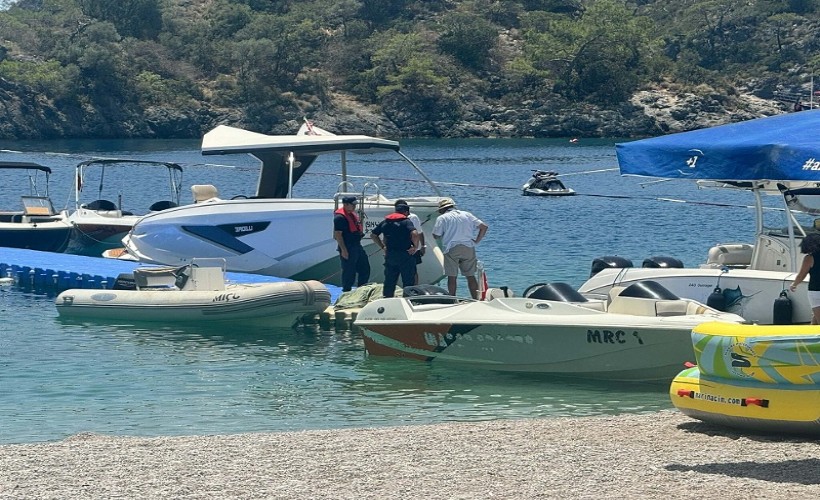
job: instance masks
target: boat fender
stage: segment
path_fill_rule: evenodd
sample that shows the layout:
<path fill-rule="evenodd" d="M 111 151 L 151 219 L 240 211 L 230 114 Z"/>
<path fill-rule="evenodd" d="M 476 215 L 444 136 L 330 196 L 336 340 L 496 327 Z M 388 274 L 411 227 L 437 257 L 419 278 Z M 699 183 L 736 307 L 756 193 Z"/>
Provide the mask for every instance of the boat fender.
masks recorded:
<path fill-rule="evenodd" d="M 720 287 L 716 287 L 712 293 L 708 296 L 706 304 L 707 306 L 719 311 L 725 311 L 726 307 L 726 300 L 724 296 Z"/>
<path fill-rule="evenodd" d="M 773 324 L 778 325 L 788 325 L 792 324 L 792 302 L 784 289 L 776 300 L 775 298 L 773 309 Z"/>

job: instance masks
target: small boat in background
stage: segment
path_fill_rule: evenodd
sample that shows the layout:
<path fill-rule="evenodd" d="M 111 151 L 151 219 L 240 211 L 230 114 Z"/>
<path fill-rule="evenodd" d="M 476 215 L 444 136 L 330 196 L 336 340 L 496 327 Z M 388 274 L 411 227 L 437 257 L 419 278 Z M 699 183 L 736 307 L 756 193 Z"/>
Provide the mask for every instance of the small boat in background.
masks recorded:
<path fill-rule="evenodd" d="M 450 363 L 502 371 L 550 373 L 585 378 L 630 381 L 671 381 L 685 363 L 692 360 L 691 329 L 699 324 L 712 321 L 743 323 L 743 318 L 733 314 L 719 312 L 695 301 L 679 298 L 655 282 L 644 282 L 615 290 L 609 300 L 588 300 L 565 283 L 537 284 L 525 290 L 523 297 L 510 297 L 500 289 L 489 289 L 485 302 L 449 296 L 443 291 L 414 296 L 405 291 L 402 298 L 379 299 L 365 305 L 358 314 L 354 325 L 363 329 L 365 346 L 370 355 L 400 357 L 439 363 Z"/>
<path fill-rule="evenodd" d="M 68 219 L 74 230 L 70 241 L 65 251 L 72 254 L 98 256 L 111 249 L 122 247 L 122 239 L 143 215 L 179 206 L 183 168 L 175 163 L 145 160 L 121 159 L 94 159 L 79 163 L 75 168 L 75 207 Z M 118 174 L 142 166 L 152 170 L 162 166 L 168 177 L 168 195 L 146 207 L 132 206 L 137 196 L 130 196 L 134 190 L 142 190 L 146 192 L 161 192 L 161 186 L 165 181 L 157 180 L 156 176 L 145 176 L 141 186 L 136 186 L 126 177 Z M 128 191 L 123 193 L 125 187 Z"/>
<path fill-rule="evenodd" d="M 533 170 L 532 176 L 522 187 L 522 193 L 526 196 L 568 196 L 577 194 L 574 190 L 566 187 L 561 180 L 558 179 L 558 173 L 554 171 Z"/>
<path fill-rule="evenodd" d="M 70 318 L 149 322 L 154 321 L 168 322 L 227 321 L 283 327 L 291 327 L 302 317 L 309 314 L 319 314 L 331 305 L 331 295 L 326 286 L 316 281 L 286 281 L 242 284 L 226 283 L 224 259 L 193 259 L 190 265 L 179 267 L 139 267 L 131 273 L 120 274 L 111 290 L 87 289 L 68 289 L 59 294 L 55 302 L 59 316 Z"/>
<path fill-rule="evenodd" d="M 68 214 L 64 211 L 56 212 L 49 196 L 48 186 L 51 168 L 34 163 L 2 161 L 0 165 L 2 171 L 4 187 L 7 191 L 12 182 L 10 172 L 23 170 L 28 177 L 28 194 L 21 196 L 23 210 L 0 210 L 0 246 L 54 252 L 62 252 L 68 244 L 72 229 L 67 220 Z M 38 178 L 45 178 L 44 193 L 39 192 Z"/>

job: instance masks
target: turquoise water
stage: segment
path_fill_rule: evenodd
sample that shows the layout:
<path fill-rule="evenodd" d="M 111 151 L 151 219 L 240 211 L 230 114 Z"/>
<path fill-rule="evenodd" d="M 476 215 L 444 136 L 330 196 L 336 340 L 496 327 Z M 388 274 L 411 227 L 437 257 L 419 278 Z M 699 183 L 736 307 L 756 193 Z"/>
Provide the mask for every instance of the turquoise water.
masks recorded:
<path fill-rule="evenodd" d="M 4 286 L 0 291 L 0 423 L 0 443 L 20 443 L 58 440 L 79 432 L 150 436 L 373 426 L 530 417 L 576 416 L 651 411 L 671 406 L 664 386 L 594 383 L 534 375 L 455 369 L 412 361 L 368 358 L 359 337 L 349 332 L 324 332 L 313 326 L 295 330 L 251 329 L 238 325 L 216 330 L 199 324 L 172 327 L 65 322 L 58 318 L 51 299 Z M 440 189 L 489 224 L 490 231 L 478 251 L 493 286 L 508 285 L 519 292 L 535 282 L 566 281 L 577 287 L 587 278 L 593 258 L 615 254 L 631 258 L 636 265 L 651 255 L 672 255 L 693 266 L 704 260 L 708 248 L 717 242 L 748 241 L 753 235 L 753 211 L 743 207 L 753 201 L 740 193 L 698 190 L 693 185 L 672 181 L 641 186 L 642 179 L 620 177 L 615 170 L 614 141 L 518 140 L 470 140 L 406 141 L 403 150 L 435 180 L 447 182 Z M 86 157 L 46 154 L 46 152 L 177 161 L 185 167 L 184 184 L 215 183 L 223 197 L 250 193 L 255 181 L 254 161 L 243 156 L 201 157 L 196 141 L 64 141 L 3 144 L 3 148 L 37 153 L 0 153 L 0 160 L 34 161 L 53 167 L 52 196 L 59 207 L 68 202 L 74 165 Z M 352 174 L 383 177 L 377 181 L 384 195 L 428 193 L 413 173 L 398 162 L 380 163 L 384 156 L 350 160 Z M 559 199 L 523 197 L 518 189 L 536 168 L 558 170 L 579 196 Z M 165 179 L 150 179 L 136 169 L 110 178 L 132 204 L 148 206 Z M 322 158 L 297 187 L 297 196 L 329 196 L 340 181 Z M 0 193 L 0 207 L 20 202 Z M 137 192 L 136 186 L 148 186 L 148 192 Z"/>

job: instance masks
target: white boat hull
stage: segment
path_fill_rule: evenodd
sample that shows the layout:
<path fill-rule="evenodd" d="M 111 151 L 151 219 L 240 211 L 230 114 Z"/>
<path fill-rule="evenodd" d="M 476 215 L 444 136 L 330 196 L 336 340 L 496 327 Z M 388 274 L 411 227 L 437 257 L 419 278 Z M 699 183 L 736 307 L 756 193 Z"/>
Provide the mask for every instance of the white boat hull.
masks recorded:
<path fill-rule="evenodd" d="M 330 293 L 324 285 L 315 281 L 301 281 L 252 284 L 231 284 L 220 290 L 187 291 L 174 289 L 158 290 L 112 290 L 70 289 L 59 294 L 55 303 L 60 316 L 70 318 L 148 322 L 233 322 L 262 324 L 268 326 L 290 327 L 304 315 L 320 313 L 330 306 Z"/>
<path fill-rule="evenodd" d="M 127 252 L 143 262 L 177 266 L 186 264 L 194 257 L 220 258 L 225 260 L 228 271 L 259 274 L 302 280 L 313 279 L 332 284 L 340 285 L 341 274 L 336 242 L 333 238 L 333 201 L 316 199 L 271 199 L 227 200 L 214 199 L 199 204 L 183 206 L 144 216 L 123 240 Z M 436 283 L 443 275 L 443 254 L 433 243 L 432 230 L 437 213 L 437 198 L 423 199 L 407 199 L 422 222 L 428 249 L 418 270 L 420 283 Z M 369 237 L 369 231 L 388 214 L 394 211 L 392 203 L 382 197 L 375 201 L 361 203 L 366 215 L 364 247 L 370 258 L 372 282 L 383 282 L 383 254 Z"/>
<path fill-rule="evenodd" d="M 613 268 L 602 270 L 584 283 L 577 291 L 589 297 L 605 297 L 613 286 L 626 286 L 635 282 L 649 280 L 656 281 L 676 295 L 707 304 L 710 296 L 718 286 L 726 300 L 726 311 L 742 316 L 748 321 L 763 324 L 773 324 L 774 301 L 780 297 L 781 292 L 788 289 L 796 273 L 742 269 L 730 269 L 727 273 L 715 268 Z M 804 282 L 795 293 L 787 292 L 788 297 L 792 302 L 792 323 L 798 324 L 811 322 L 811 311 Z"/>
<path fill-rule="evenodd" d="M 362 329 L 366 348 L 371 355 L 401 357 L 427 361 L 469 365 L 504 371 L 539 372 L 598 379 L 643 381 L 670 380 L 680 371 L 685 362 L 694 360 L 690 332 L 693 327 L 704 322 L 718 320 L 738 323 L 744 321 L 740 317 L 711 310 L 700 305 L 695 308 L 701 313 L 656 317 L 604 312 L 590 309 L 580 304 L 519 298 L 499 298 L 486 302 L 464 302 L 457 304 L 414 304 L 412 297 L 375 300 L 361 310 L 355 322 Z"/>

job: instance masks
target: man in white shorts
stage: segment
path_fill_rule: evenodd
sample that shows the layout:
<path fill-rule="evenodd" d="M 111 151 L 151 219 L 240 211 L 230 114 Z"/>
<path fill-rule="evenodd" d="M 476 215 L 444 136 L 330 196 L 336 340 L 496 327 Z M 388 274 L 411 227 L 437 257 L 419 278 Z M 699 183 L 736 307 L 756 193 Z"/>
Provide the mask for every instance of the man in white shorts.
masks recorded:
<path fill-rule="evenodd" d="M 432 233 L 444 253 L 444 270 L 447 277 L 449 294 L 455 296 L 457 287 L 457 278 L 459 270 L 466 277 L 471 297 L 478 300 L 477 261 L 475 246 L 484 238 L 489 226 L 469 212 L 457 209 L 454 201 L 448 197 L 440 201 L 438 207 L 439 216 L 436 221 Z"/>

